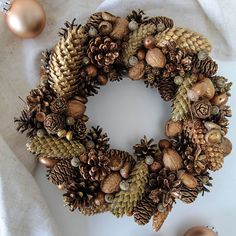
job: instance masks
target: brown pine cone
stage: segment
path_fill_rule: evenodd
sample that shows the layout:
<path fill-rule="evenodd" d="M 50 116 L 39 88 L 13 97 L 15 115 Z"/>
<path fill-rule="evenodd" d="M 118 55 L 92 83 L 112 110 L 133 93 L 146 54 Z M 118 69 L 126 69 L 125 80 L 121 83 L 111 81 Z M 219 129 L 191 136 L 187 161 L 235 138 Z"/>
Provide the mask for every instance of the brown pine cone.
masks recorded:
<path fill-rule="evenodd" d="M 155 24 L 156 25 L 160 24 L 158 23 L 163 23 L 166 29 L 167 28 L 172 28 L 174 25 L 174 23 L 172 19 L 164 16 L 160 16 L 156 17 L 153 17 L 147 20 L 146 22 Z"/>
<path fill-rule="evenodd" d="M 66 183 L 66 184 L 72 180 L 76 179 L 78 177 L 79 173 L 78 169 L 72 166 L 71 163 L 71 159 L 66 159 L 68 160 L 62 160 L 56 163 L 55 165 L 50 171 L 48 175 L 48 180 L 52 183 L 56 185 L 60 185 L 61 184 Z"/>
<path fill-rule="evenodd" d="M 126 19 L 129 21 L 135 20 L 133 21 L 135 21 L 139 24 L 143 23 L 146 19 L 147 20 L 148 17 L 145 15 L 144 11 L 139 9 L 138 11 L 133 10 L 131 13 L 131 14 L 128 15 Z"/>
<path fill-rule="evenodd" d="M 73 127 L 73 134 L 74 134 L 76 138 L 80 139 L 84 139 L 86 136 L 87 132 L 87 128 L 85 122 L 79 119 L 79 121 L 78 119 Z"/>
<path fill-rule="evenodd" d="M 209 57 L 204 60 L 200 60 L 196 57 L 194 62 L 193 63 L 193 70 L 194 72 L 203 74 L 205 76 L 210 77 L 214 75 L 217 71 L 218 70 L 218 66 L 215 61 L 214 61 Z"/>
<path fill-rule="evenodd" d="M 207 100 L 200 100 L 193 102 L 193 103 L 191 107 L 193 115 L 198 118 L 205 119 L 211 115 L 211 110 L 212 106 L 210 102 Z"/>
<path fill-rule="evenodd" d="M 59 130 L 64 128 L 65 123 L 64 116 L 57 114 L 52 113 L 48 115 L 47 115 L 44 121 L 44 127 L 47 131 L 50 134 L 54 134 L 58 132 Z"/>
<path fill-rule="evenodd" d="M 151 218 L 156 210 L 156 204 L 147 196 L 145 196 L 138 202 L 136 207 L 134 207 L 133 211 L 133 215 L 136 223 L 140 225 L 144 225 L 148 223 Z"/>
<path fill-rule="evenodd" d="M 67 103 L 65 99 L 63 98 L 57 98 L 53 100 L 50 105 L 50 108 L 53 113 L 62 114 L 66 112 L 67 110 Z"/>
<path fill-rule="evenodd" d="M 173 99 L 175 95 L 176 91 L 176 85 L 173 80 L 172 78 L 165 78 L 167 79 L 162 79 L 158 84 L 158 89 L 161 96 L 164 101 L 169 101 Z"/>
<path fill-rule="evenodd" d="M 107 66 L 113 64 L 119 56 L 119 51 L 118 44 L 112 41 L 112 39 L 107 36 L 103 37 L 102 37 L 99 36 L 94 39 L 92 39 L 90 40 L 87 52 L 90 59 L 92 63 L 100 67 L 105 66 Z"/>
<path fill-rule="evenodd" d="M 70 211 L 73 211 L 78 208 L 83 207 L 89 207 L 93 202 L 94 198 L 96 195 L 98 187 L 98 183 L 96 182 L 92 182 L 85 180 L 82 178 L 78 178 L 75 180 L 70 182 L 66 188 L 67 192 L 63 194 L 64 202 L 67 207 L 68 204 Z"/>
<path fill-rule="evenodd" d="M 97 151 L 95 149 L 91 149 L 88 154 L 82 154 L 82 156 L 80 156 L 81 163 L 79 168 L 81 173 L 84 178 L 84 179 L 88 179 L 94 181 L 102 181 L 111 171 L 109 167 L 108 168 L 109 160 L 108 155 L 102 151 L 101 150 Z"/>
<path fill-rule="evenodd" d="M 99 12 L 92 14 L 89 18 L 85 26 L 85 27 L 88 31 L 90 27 L 98 28 L 99 24 L 103 21 L 102 14 L 102 12 Z"/>

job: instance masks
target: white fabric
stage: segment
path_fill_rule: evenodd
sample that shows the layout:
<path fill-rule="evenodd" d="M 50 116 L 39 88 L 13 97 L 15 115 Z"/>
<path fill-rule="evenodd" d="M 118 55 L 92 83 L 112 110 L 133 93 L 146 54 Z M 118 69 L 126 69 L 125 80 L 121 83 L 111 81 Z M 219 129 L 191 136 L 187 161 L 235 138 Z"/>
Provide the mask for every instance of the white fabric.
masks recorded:
<path fill-rule="evenodd" d="M 234 26 L 236 17 L 233 11 L 236 9 L 236 2 L 233 0 L 201 0 L 197 1 L 191 0 L 151 0 L 147 1 L 141 0 L 108 0 L 104 1 L 94 0 L 87 1 L 69 0 L 45 1 L 41 0 L 47 15 L 47 24 L 45 30 L 38 38 L 31 40 L 22 40 L 17 38 L 10 33 L 5 24 L 3 19 L 0 20 L 0 33 L 1 37 L 0 44 L 0 109 L 1 113 L 0 120 L 0 236 L 7 236 L 19 235 L 24 236 L 32 235 L 36 236 L 47 235 L 60 235 L 56 230 L 53 218 L 48 211 L 47 206 L 31 173 L 35 165 L 35 160 L 25 149 L 26 138 L 16 132 L 13 123 L 13 117 L 18 115 L 23 105 L 18 96 L 24 98 L 28 91 L 35 85 L 38 80 L 39 66 L 39 58 L 40 52 L 46 48 L 50 48 L 57 40 L 56 33 L 65 20 L 70 20 L 77 16 L 79 22 L 84 23 L 88 16 L 97 10 L 105 10 L 121 16 L 125 16 L 133 9 L 144 9 L 149 16 L 163 15 L 168 16 L 174 19 L 176 25 L 193 29 L 207 36 L 214 46 L 213 56 L 217 58 L 229 59 L 236 56 L 236 44 L 233 42 L 236 37 L 236 30 Z"/>

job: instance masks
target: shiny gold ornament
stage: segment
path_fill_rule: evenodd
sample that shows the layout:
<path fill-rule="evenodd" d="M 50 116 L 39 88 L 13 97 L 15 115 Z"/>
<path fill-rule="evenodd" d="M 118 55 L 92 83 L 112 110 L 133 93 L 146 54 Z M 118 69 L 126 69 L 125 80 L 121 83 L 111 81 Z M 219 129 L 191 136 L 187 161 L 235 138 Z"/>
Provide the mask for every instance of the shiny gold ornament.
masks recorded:
<path fill-rule="evenodd" d="M 178 28 L 173 27 L 174 28 L 169 28 L 162 32 L 156 35 L 155 40 L 156 38 L 156 44 L 158 47 L 162 47 L 166 46 L 169 42 L 175 41 L 178 47 L 181 49 L 190 53 L 198 53 L 199 51 L 203 51 L 210 52 L 212 47 L 211 46 L 208 40 L 198 33 L 191 31 L 187 29 L 178 27 Z"/>
<path fill-rule="evenodd" d="M 184 235 L 185 236 L 217 236 L 219 235 L 212 230 L 206 227 L 201 226 L 197 226 L 195 227 L 194 227 L 188 230 Z"/>
<path fill-rule="evenodd" d="M 214 96 L 211 100 L 212 105 L 221 106 L 225 105 L 227 103 L 228 99 L 228 97 L 226 93 L 225 93 L 218 95 Z"/>
<path fill-rule="evenodd" d="M 11 4 L 11 8 L 7 11 L 6 16 L 6 22 L 9 28 L 13 33 L 19 37 L 24 38 L 33 38 L 39 35 L 43 30 L 45 26 L 46 21 L 46 17 L 45 12 L 43 8 L 37 1 L 33 0 L 14 0 Z"/>
<path fill-rule="evenodd" d="M 39 162 L 45 166 L 49 168 L 53 168 L 58 161 L 58 160 L 45 157 L 47 156 L 42 155 L 41 154 L 38 158 Z"/>

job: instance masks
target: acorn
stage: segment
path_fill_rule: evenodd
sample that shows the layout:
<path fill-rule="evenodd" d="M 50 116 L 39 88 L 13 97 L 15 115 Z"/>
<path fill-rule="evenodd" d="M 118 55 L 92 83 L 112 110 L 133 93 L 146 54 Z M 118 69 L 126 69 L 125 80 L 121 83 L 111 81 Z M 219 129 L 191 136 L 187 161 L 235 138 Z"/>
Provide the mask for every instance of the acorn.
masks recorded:
<path fill-rule="evenodd" d="M 178 177 L 182 182 L 185 186 L 191 189 L 192 189 L 196 188 L 198 184 L 197 180 L 193 175 L 186 173 L 187 172 L 182 170 L 178 172 Z"/>
<path fill-rule="evenodd" d="M 214 144 L 218 144 L 222 142 L 222 135 L 220 130 L 218 129 L 213 129 L 209 131 L 208 131 L 205 136 L 205 140 L 209 143 Z"/>
<path fill-rule="evenodd" d="M 49 168 L 53 168 L 58 161 L 58 160 L 45 157 L 47 156 L 40 155 L 38 158 L 39 162 L 45 166 Z"/>
<path fill-rule="evenodd" d="M 187 231 L 184 235 L 185 236 L 218 236 L 217 233 L 216 233 L 212 230 L 206 227 L 200 226 L 196 226 L 194 227 L 193 227 Z"/>
<path fill-rule="evenodd" d="M 71 99 L 73 100 L 69 100 L 67 105 L 68 107 L 67 114 L 69 117 L 78 118 L 82 117 L 86 109 L 86 108 L 85 104 L 80 101 L 79 101 L 75 99 Z"/>
<path fill-rule="evenodd" d="M 170 120 L 166 123 L 165 130 L 165 135 L 170 138 L 176 137 L 176 136 L 182 132 L 183 128 L 183 126 L 182 121 L 174 121 Z"/>
<path fill-rule="evenodd" d="M 225 105 L 227 103 L 228 99 L 228 97 L 226 93 L 225 93 L 218 95 L 214 96 L 211 100 L 212 105 L 221 106 Z"/>
<path fill-rule="evenodd" d="M 105 177 L 105 179 L 101 182 L 100 189 L 105 193 L 114 193 L 119 191 L 120 189 L 119 185 L 122 180 L 122 179 L 121 175 L 117 172 L 114 172 Z"/>
<path fill-rule="evenodd" d="M 103 21 L 99 24 L 98 28 L 99 32 L 104 35 L 109 35 L 107 34 L 111 33 L 113 28 L 111 23 L 107 21 Z"/>
<path fill-rule="evenodd" d="M 165 66 L 166 62 L 166 57 L 159 48 L 152 48 L 147 51 L 146 56 L 145 58 L 147 63 L 151 66 L 155 68 L 163 68 Z"/>
<path fill-rule="evenodd" d="M 163 150 L 163 162 L 165 167 L 173 171 L 175 171 L 181 169 L 183 166 L 183 162 L 181 157 L 178 153 L 178 152 L 173 149 L 169 148 L 167 148 Z"/>
<path fill-rule="evenodd" d="M 159 147 L 161 151 L 165 149 L 166 148 L 170 148 L 172 146 L 170 142 L 170 141 L 167 140 L 167 139 L 163 139 L 159 141 Z"/>
<path fill-rule="evenodd" d="M 151 49 L 155 47 L 155 40 L 153 36 L 148 36 L 144 39 L 143 43 L 145 48 L 150 49 Z"/>
<path fill-rule="evenodd" d="M 222 141 L 221 146 L 223 149 L 223 153 L 224 157 L 230 154 L 232 150 L 232 144 L 230 140 L 228 138 L 224 137 L 223 137 Z"/>
<path fill-rule="evenodd" d="M 130 68 L 129 67 L 128 76 L 133 80 L 140 80 L 143 76 L 145 72 L 145 66 L 143 61 L 139 61 L 137 64 Z"/>

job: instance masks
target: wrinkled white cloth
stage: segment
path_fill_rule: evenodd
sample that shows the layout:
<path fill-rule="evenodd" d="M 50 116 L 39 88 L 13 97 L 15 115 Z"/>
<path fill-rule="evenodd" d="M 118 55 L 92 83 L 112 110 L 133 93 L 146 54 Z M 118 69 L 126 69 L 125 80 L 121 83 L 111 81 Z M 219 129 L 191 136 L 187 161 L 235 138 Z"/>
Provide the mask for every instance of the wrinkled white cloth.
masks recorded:
<path fill-rule="evenodd" d="M 18 98 L 18 96 L 24 98 L 28 91 L 37 83 L 39 76 L 39 60 L 40 52 L 46 48 L 51 48 L 57 40 L 56 34 L 58 30 L 63 24 L 65 20 L 72 20 L 75 16 L 79 22 L 84 23 L 89 15 L 97 10 L 101 11 L 105 10 L 121 16 L 125 16 L 133 9 L 144 9 L 149 16 L 162 15 L 172 17 L 177 26 L 188 27 L 207 36 L 214 46 L 213 56 L 222 59 L 230 59 L 236 56 L 236 44 L 233 42 L 236 37 L 236 30 L 235 26 L 236 18 L 234 11 L 236 8 L 236 2 L 233 0 L 227 0 L 223 1 L 217 0 L 149 0 L 145 1 L 141 0 L 105 0 L 107 1 L 93 0 L 88 1 L 68 0 L 46 1 L 40 0 L 46 10 L 47 20 L 47 24 L 43 33 L 35 39 L 29 40 L 25 40 L 19 39 L 12 35 L 7 28 L 2 17 L 0 21 L 0 105 L 1 116 L 0 117 L 0 236 L 14 236 L 18 235 L 25 236 L 59 235 L 56 229 L 54 221 L 48 210 L 47 206 L 33 177 L 31 174 L 35 166 L 35 159 L 26 151 L 25 147 L 26 139 L 21 135 L 16 132 L 13 123 L 13 117 L 18 115 L 21 109 L 24 104 Z"/>

